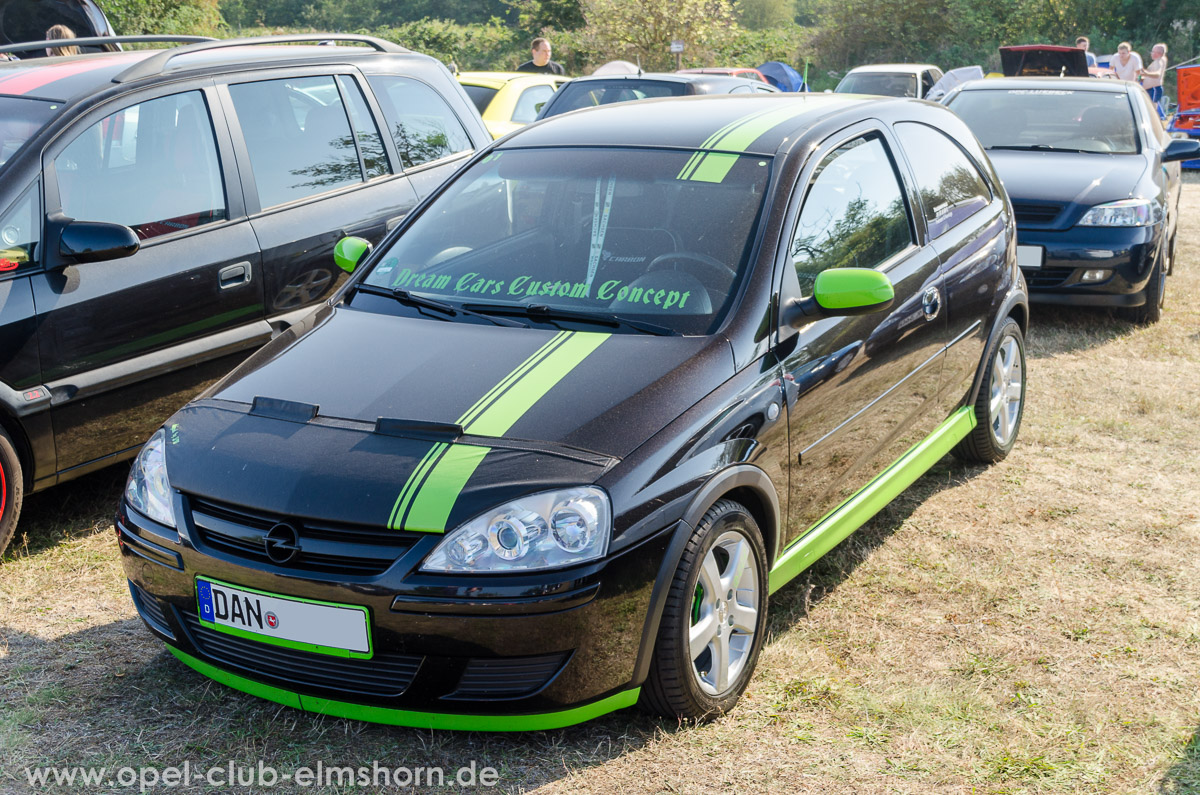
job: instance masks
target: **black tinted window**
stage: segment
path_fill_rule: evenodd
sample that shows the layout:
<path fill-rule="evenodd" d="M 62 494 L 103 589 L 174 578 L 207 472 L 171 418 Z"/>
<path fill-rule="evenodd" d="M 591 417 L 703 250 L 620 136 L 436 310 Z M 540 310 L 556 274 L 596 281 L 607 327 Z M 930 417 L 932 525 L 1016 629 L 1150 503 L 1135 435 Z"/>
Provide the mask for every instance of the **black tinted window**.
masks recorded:
<path fill-rule="evenodd" d="M 686 84 L 681 82 L 664 82 L 649 80 L 623 79 L 576 82 L 568 82 L 558 90 L 561 96 L 557 97 L 551 109 L 551 116 L 578 109 L 621 102 L 660 97 L 683 96 L 686 92 Z"/>
<path fill-rule="evenodd" d="M 881 140 L 876 137 L 865 137 L 846 143 L 824 157 L 811 179 L 791 246 L 791 255 L 802 291 L 810 296 L 817 275 L 828 268 L 841 267 L 874 268 L 912 243 L 911 229 L 905 203 L 893 164 Z"/>
<path fill-rule="evenodd" d="M 266 208 L 361 182 L 363 178 L 348 119 L 333 78 L 327 76 L 266 81 L 229 86 L 250 158 L 261 206 Z"/>
<path fill-rule="evenodd" d="M 479 112 L 482 114 L 498 91 L 498 89 L 482 86 L 464 84 L 463 87 L 468 96 Z"/>
<path fill-rule="evenodd" d="M 920 123 L 899 123 L 894 127 L 912 167 L 920 195 L 923 213 L 928 223 L 930 237 L 935 238 L 967 217 L 988 205 L 991 200 L 991 193 L 985 181 L 969 158 L 943 133 Z"/>
<path fill-rule="evenodd" d="M 471 150 L 473 145 L 457 116 L 439 95 L 426 85 L 411 79 L 391 76 L 373 76 L 368 79 L 379 100 L 404 167 L 409 168 L 458 153 Z"/>
<path fill-rule="evenodd" d="M 78 220 L 113 222 L 133 228 L 140 238 L 147 239 L 226 219 L 224 189 L 211 121 L 202 93 L 190 92 L 152 100 L 120 110 L 84 130 L 54 160 L 63 213 Z"/>
<path fill-rule="evenodd" d="M 354 80 L 346 76 L 339 76 L 337 79 L 349 107 L 351 119 L 362 160 L 366 178 L 370 179 L 392 173 L 381 136 L 368 108 L 360 87 Z"/>

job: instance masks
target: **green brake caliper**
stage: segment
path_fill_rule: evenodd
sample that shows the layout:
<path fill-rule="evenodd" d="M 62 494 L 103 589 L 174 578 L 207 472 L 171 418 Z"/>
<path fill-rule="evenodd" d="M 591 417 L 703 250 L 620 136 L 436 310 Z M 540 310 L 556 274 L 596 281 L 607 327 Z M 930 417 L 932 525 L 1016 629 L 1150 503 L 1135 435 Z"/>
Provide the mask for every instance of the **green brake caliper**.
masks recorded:
<path fill-rule="evenodd" d="M 691 622 L 693 626 L 699 621 L 702 601 L 702 588 L 700 584 L 697 584 L 694 597 L 692 611 L 692 618 Z"/>

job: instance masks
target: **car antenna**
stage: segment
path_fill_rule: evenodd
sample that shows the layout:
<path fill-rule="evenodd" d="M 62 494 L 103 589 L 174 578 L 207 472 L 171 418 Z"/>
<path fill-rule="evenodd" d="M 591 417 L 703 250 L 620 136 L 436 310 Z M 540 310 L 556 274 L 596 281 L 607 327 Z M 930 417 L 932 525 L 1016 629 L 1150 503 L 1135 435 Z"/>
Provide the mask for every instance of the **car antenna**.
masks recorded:
<path fill-rule="evenodd" d="M 636 56 L 638 72 L 637 73 L 638 77 L 642 77 L 643 73 L 642 67 L 640 61 L 640 54 Z"/>

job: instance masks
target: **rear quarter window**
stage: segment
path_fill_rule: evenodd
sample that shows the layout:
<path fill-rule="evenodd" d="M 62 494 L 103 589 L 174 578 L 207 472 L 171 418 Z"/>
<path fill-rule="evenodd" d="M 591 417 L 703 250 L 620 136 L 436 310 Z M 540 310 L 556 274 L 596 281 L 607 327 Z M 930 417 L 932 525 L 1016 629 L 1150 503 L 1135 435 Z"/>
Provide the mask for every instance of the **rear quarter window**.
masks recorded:
<path fill-rule="evenodd" d="M 457 116 L 445 101 L 430 87 L 413 79 L 396 76 L 375 75 L 367 78 L 379 101 L 404 168 L 411 168 L 473 149 L 473 143 Z"/>
<path fill-rule="evenodd" d="M 940 131 L 921 123 L 902 122 L 895 125 L 895 131 L 912 167 L 931 240 L 939 236 L 957 224 L 990 204 L 992 195 L 987 183 L 974 164 L 954 141 Z"/>

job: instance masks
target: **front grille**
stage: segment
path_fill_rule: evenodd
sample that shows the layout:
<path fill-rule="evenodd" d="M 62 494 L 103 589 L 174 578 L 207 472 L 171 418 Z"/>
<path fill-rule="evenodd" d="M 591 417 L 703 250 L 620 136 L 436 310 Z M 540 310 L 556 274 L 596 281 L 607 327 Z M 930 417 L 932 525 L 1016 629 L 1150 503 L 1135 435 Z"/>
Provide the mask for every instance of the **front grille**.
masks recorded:
<path fill-rule="evenodd" d="M 1074 272 L 1074 268 L 1064 267 L 1046 268 L 1028 270 L 1023 270 L 1027 285 L 1031 288 L 1046 288 L 1057 287 L 1069 279 Z"/>
<path fill-rule="evenodd" d="M 129 580 L 130 592 L 136 608 L 143 619 L 155 629 L 174 640 L 174 634 L 170 629 L 162 608 L 157 599 Z"/>
<path fill-rule="evenodd" d="M 350 694 L 378 697 L 395 697 L 404 693 L 415 678 L 423 657 L 377 651 L 369 661 L 300 651 L 233 636 L 203 626 L 195 614 L 184 610 L 176 610 L 192 642 L 203 655 L 225 667 L 260 675 L 287 682 Z"/>
<path fill-rule="evenodd" d="M 474 658 L 469 661 L 454 692 L 444 697 L 448 699 L 495 700 L 518 698 L 529 695 L 542 688 L 562 667 L 570 652 L 533 657 L 507 658 Z"/>
<path fill-rule="evenodd" d="M 189 502 L 194 526 L 202 541 L 211 548 L 242 558 L 288 569 L 349 575 L 372 576 L 383 572 L 416 542 L 410 535 L 383 527 L 319 522 L 275 515 L 191 496 Z M 285 521 L 297 531 L 300 550 L 293 559 L 283 563 L 274 562 L 267 553 L 264 539 L 273 526 Z"/>
<path fill-rule="evenodd" d="M 1014 213 L 1018 225 L 1028 224 L 1045 225 L 1052 224 L 1060 214 L 1062 207 L 1057 205 L 1049 205 L 1018 203 L 1013 204 Z"/>

